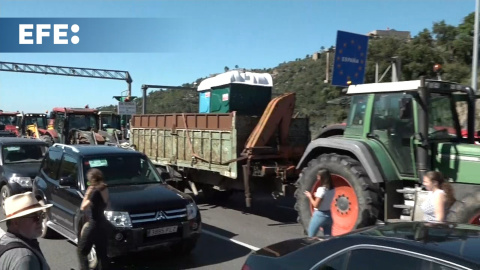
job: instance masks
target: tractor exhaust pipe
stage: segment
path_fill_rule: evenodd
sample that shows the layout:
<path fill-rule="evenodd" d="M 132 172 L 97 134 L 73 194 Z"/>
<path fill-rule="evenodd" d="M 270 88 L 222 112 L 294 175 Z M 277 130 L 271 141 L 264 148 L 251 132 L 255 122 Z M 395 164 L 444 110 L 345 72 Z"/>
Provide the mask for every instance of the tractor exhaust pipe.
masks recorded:
<path fill-rule="evenodd" d="M 420 106 L 418 123 L 419 123 L 419 138 L 417 138 L 421 143 L 417 148 L 417 166 L 419 181 L 421 183 L 423 182 L 423 178 L 427 171 L 429 167 L 429 160 L 428 153 L 429 147 L 428 136 L 429 118 L 428 114 L 429 104 L 429 93 L 426 88 L 425 83 L 425 77 L 423 76 L 419 79 L 421 80 L 421 84 L 419 88 L 419 92 Z"/>
<path fill-rule="evenodd" d="M 467 127 L 468 131 L 468 139 L 469 143 L 474 144 L 475 144 L 475 130 L 476 122 L 475 118 L 476 108 L 476 89 L 471 88 L 467 88 L 468 93 L 469 97 L 469 105 L 467 121 L 468 121 Z"/>

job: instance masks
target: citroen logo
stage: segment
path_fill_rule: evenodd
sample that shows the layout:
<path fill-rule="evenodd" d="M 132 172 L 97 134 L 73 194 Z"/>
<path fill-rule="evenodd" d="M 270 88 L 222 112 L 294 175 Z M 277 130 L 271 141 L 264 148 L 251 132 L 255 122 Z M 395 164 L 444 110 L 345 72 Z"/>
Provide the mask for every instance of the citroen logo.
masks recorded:
<path fill-rule="evenodd" d="M 160 211 L 156 212 L 156 214 L 155 219 L 157 220 L 161 220 L 166 219 L 166 215 L 161 211 Z"/>

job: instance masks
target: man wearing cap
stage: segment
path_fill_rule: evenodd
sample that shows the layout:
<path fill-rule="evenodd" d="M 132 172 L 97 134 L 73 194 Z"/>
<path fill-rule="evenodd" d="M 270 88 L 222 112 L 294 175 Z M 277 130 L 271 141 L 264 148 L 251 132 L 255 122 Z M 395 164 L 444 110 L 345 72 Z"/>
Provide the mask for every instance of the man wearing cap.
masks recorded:
<path fill-rule="evenodd" d="M 32 192 L 26 192 L 24 193 L 12 196 L 5 199 L 5 210 L 6 218 L 0 222 L 6 221 L 7 227 L 7 231 L 0 239 L 0 250 L 6 246 L 11 246 L 21 244 L 23 246 L 9 249 L 0 256 L 0 269 L 5 270 L 48 270 L 50 269 L 41 251 L 37 238 L 41 236 L 42 232 L 42 222 L 45 217 L 45 209 L 53 205 L 42 205 L 37 201 Z"/>

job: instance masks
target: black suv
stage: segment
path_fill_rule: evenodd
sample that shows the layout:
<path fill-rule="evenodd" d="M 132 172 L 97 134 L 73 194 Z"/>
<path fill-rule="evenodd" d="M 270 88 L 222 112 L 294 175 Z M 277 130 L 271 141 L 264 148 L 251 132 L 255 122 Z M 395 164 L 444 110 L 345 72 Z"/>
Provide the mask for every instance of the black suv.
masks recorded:
<path fill-rule="evenodd" d="M 109 235 L 108 256 L 112 258 L 131 252 L 135 252 L 163 247 L 168 247 L 176 252 L 187 254 L 194 248 L 201 231 L 201 217 L 197 206 L 191 197 L 166 184 L 162 177 L 150 161 L 143 153 L 111 146 L 67 145 L 55 144 L 50 147 L 43 161 L 39 172 L 33 183 L 33 192 L 42 203 L 53 204 L 48 213 L 44 223 L 43 237 L 47 238 L 52 229 L 76 243 L 84 222 L 79 210 L 80 205 L 87 187 L 86 172 L 91 168 L 97 168 L 101 170 L 109 187 L 111 206 L 104 213 L 112 225 Z M 98 262 L 93 249 L 89 257 L 91 268 Z"/>
<path fill-rule="evenodd" d="M 44 142 L 36 139 L 0 137 L 0 189 L 2 209 L 3 212 L 5 199 L 10 196 L 32 190 L 32 181 L 39 171 L 41 162 L 49 146 Z"/>

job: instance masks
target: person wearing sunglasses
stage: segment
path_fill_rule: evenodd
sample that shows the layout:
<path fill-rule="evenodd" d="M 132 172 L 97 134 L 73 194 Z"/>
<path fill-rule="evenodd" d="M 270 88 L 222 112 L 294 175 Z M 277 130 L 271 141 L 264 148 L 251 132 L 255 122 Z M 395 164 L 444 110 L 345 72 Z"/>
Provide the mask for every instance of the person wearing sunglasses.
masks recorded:
<path fill-rule="evenodd" d="M 5 212 L 6 218 L 0 221 L 1 222 L 6 222 L 7 227 L 7 231 L 0 239 L 0 269 L 5 270 L 49 270 L 50 268 L 40 248 L 38 240 L 42 233 L 42 223 L 46 214 L 44 210 L 52 206 L 52 204 L 44 205 L 40 204 L 31 191 L 8 197 L 5 201 Z"/>

